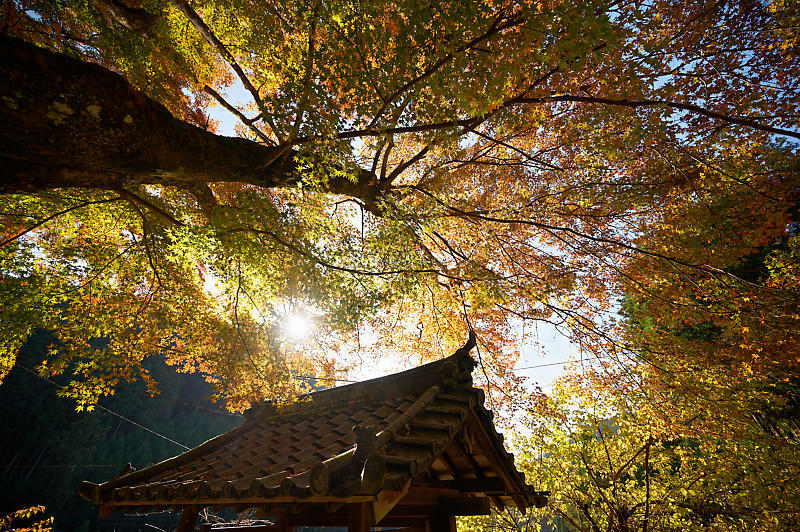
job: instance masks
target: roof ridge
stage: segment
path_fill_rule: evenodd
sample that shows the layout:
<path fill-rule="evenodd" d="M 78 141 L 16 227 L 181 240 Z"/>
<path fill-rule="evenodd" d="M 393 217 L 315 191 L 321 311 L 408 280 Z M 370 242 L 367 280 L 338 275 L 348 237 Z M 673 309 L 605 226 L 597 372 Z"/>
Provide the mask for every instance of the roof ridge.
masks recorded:
<path fill-rule="evenodd" d="M 471 374 L 477 363 L 468 353 L 476 344 L 475 332 L 470 331 L 470 336 L 465 344 L 448 357 L 400 372 L 359 382 L 309 393 L 301 396 L 291 403 L 277 404 L 267 401 L 254 405 L 244 413 L 247 418 L 263 420 L 278 418 L 301 413 L 310 414 L 368 400 L 372 402 L 377 400 L 422 392 L 436 385 L 442 385 L 471 383 Z"/>

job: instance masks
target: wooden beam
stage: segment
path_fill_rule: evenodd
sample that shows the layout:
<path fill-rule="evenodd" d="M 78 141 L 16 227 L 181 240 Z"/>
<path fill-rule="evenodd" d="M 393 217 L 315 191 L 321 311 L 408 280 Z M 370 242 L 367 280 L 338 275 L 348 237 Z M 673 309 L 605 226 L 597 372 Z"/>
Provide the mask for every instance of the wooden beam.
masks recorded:
<path fill-rule="evenodd" d="M 102 518 L 107 517 L 120 510 L 120 508 L 111 505 L 105 504 L 101 504 L 99 508 L 99 517 Z"/>
<path fill-rule="evenodd" d="M 474 445 L 472 441 L 467 442 L 463 442 L 458 438 L 453 438 L 453 441 L 456 446 L 462 453 L 473 468 L 475 473 L 478 478 L 488 478 L 484 472 L 472 456 L 472 451 L 474 451 Z M 472 431 L 469 426 L 469 421 L 477 416 L 472 409 L 468 414 L 463 424 L 463 433 L 465 436 L 469 435 L 469 439 L 472 440 Z M 504 505 L 498 496 L 492 494 L 491 499 L 500 510 L 504 509 Z"/>
<path fill-rule="evenodd" d="M 370 528 L 374 524 L 374 520 L 372 510 L 372 505 L 368 503 L 357 503 L 348 505 L 348 532 L 369 532 Z"/>
<path fill-rule="evenodd" d="M 419 486 L 412 486 L 409 490 L 407 495 L 403 498 L 402 502 L 406 504 L 432 504 L 442 498 L 459 498 L 463 496 L 458 490 L 452 489 L 439 489 L 427 487 L 424 484 Z"/>
<path fill-rule="evenodd" d="M 473 469 L 476 476 L 481 477 L 485 476 L 484 472 L 474 459 L 471 454 L 462 443 L 458 438 L 454 438 L 451 440 L 459 451 L 461 452 L 469 464 Z"/>
<path fill-rule="evenodd" d="M 454 516 L 438 516 L 430 518 L 426 522 L 426 532 L 457 532 L 457 528 L 456 521 Z"/>
<path fill-rule="evenodd" d="M 294 517 L 290 522 L 291 525 L 297 527 L 303 526 L 314 527 L 340 527 L 347 528 L 350 524 L 349 517 L 336 515 L 334 516 L 318 515 L 318 516 L 309 515 Z M 425 517 L 397 517 L 387 516 L 376 526 L 383 527 L 419 527 L 424 529 L 425 525 Z"/>
<path fill-rule="evenodd" d="M 477 515 L 489 515 L 491 511 L 490 499 L 483 497 L 474 497 L 472 498 L 446 499 L 440 499 L 437 504 L 429 504 L 401 505 L 395 506 L 387 517 L 423 517 L 428 518 L 434 516 Z"/>
<path fill-rule="evenodd" d="M 439 505 L 442 512 L 451 515 L 489 515 L 491 512 L 490 500 L 485 497 L 469 497 L 471 498 L 448 499 L 441 499 Z"/>
<path fill-rule="evenodd" d="M 411 483 L 409 479 L 404 486 L 402 490 L 397 491 L 389 490 L 384 490 L 379 493 L 376 500 L 372 505 L 373 511 L 373 516 L 376 524 L 380 523 L 383 518 L 407 495 Z"/>
<path fill-rule="evenodd" d="M 424 483 L 420 486 L 438 489 L 446 489 L 457 490 L 463 493 L 489 493 L 493 492 L 500 493 L 505 493 L 508 489 L 504 481 L 498 477 L 483 477 L 473 479 L 463 478 L 456 480 L 432 480 Z"/>
<path fill-rule="evenodd" d="M 448 456 L 446 450 L 440 454 L 439 459 L 441 463 L 444 467 L 453 480 L 459 480 L 460 476 L 454 465 Z"/>
<path fill-rule="evenodd" d="M 177 524 L 176 532 L 193 532 L 196 526 L 199 512 L 199 508 L 194 506 L 188 506 L 183 509 L 178 525 Z"/>

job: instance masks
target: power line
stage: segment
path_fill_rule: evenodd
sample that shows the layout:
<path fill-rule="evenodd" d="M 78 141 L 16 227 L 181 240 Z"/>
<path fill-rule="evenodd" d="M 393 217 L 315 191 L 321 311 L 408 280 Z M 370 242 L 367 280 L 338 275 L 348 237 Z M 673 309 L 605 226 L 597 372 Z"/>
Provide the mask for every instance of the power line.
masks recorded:
<path fill-rule="evenodd" d="M 191 448 L 182 444 L 163 435 L 130 419 L 126 417 L 116 413 L 105 407 L 97 403 L 97 407 L 130 423 L 159 437 L 176 445 L 186 450 L 190 450 Z"/>
<path fill-rule="evenodd" d="M 157 432 L 111 410 L 97 403 L 97 407 L 132 424 L 180 447 L 186 450 L 190 448 Z M 320 377 L 308 375 L 292 375 L 292 377 L 300 380 L 313 381 L 341 382 L 346 383 L 357 383 L 363 381 L 326 377 Z M 510 374 L 517 371 L 562 365 L 577 362 L 575 359 L 528 366 L 513 369 L 505 374 Z M 19 364 L 16 365 L 40 379 L 48 382 L 62 389 L 64 387 L 47 378 L 41 376 L 37 373 Z M 240 417 L 233 414 L 215 411 L 211 409 L 200 407 L 196 405 L 191 405 L 174 401 L 169 401 L 186 406 L 205 410 L 222 415 L 229 415 L 235 417 Z"/>
<path fill-rule="evenodd" d="M 99 468 L 108 467 L 117 468 L 121 467 L 120 464 L 76 464 L 74 465 L 56 465 L 36 466 L 36 469 L 64 469 L 87 468 Z M 0 468 L 5 469 L 29 469 L 35 466 L 29 465 L 0 464 Z"/>
<path fill-rule="evenodd" d="M 337 382 L 356 383 L 362 381 L 334 378 L 318 377 L 314 376 L 304 375 L 292 375 L 292 377 L 301 380 L 320 380 L 324 381 Z"/>
<path fill-rule="evenodd" d="M 187 403 L 173 399 L 169 399 L 160 395 L 152 395 L 146 392 L 139 390 L 132 390 L 133 392 L 153 400 L 169 402 L 177 405 L 204 411 L 219 415 L 227 416 L 242 419 L 244 416 L 235 413 L 217 410 L 207 407 L 199 405 Z"/>
<path fill-rule="evenodd" d="M 528 366 L 523 367 L 514 369 L 510 372 L 538 368 L 557 365 L 561 365 L 580 362 L 581 363 L 590 362 L 597 359 L 605 359 L 614 358 L 610 355 L 604 356 L 600 355 L 595 357 L 584 360 L 567 360 L 550 363 Z"/>
<path fill-rule="evenodd" d="M 579 362 L 575 360 L 565 360 L 567 361 L 562 361 L 542 364 L 522 367 L 513 369 L 511 372 L 515 371 L 519 371 L 528 369 L 532 369 L 551 366 L 559 365 L 563 365 L 571 363 Z"/>
<path fill-rule="evenodd" d="M 125 421 L 165 440 L 186 450 L 190 450 L 190 447 L 184 445 L 134 421 L 103 406 L 99 404 L 95 404 L 98 408 L 111 414 Z M 64 387 L 49 379 L 40 375 L 24 366 L 17 364 L 17 366 L 38 378 L 47 382 L 61 389 L 64 389 Z"/>

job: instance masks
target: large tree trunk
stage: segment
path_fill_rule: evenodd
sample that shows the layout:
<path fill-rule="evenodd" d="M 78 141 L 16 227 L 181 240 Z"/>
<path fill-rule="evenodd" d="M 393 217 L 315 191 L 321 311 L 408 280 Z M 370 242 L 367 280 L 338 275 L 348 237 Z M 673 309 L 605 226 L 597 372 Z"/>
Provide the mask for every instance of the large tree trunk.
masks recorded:
<path fill-rule="evenodd" d="M 134 88 L 121 76 L 102 67 L 49 51 L 14 38 L 0 36 L 0 193 L 33 192 L 49 188 L 72 187 L 111 189 L 140 184 L 159 184 L 192 188 L 200 183 L 237 181 L 268 187 L 295 185 L 301 177 L 291 153 L 274 161 L 277 148 L 263 146 L 245 139 L 219 136 L 174 118 L 165 107 Z M 379 187 L 375 176 L 364 170 L 356 185 L 343 178 L 332 179 L 328 186 L 331 192 L 355 196 L 372 205 Z"/>

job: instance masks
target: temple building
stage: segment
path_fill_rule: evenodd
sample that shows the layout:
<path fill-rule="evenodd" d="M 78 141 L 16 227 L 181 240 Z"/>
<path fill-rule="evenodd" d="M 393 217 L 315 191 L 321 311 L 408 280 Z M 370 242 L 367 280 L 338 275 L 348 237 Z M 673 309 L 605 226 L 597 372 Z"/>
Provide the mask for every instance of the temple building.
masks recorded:
<path fill-rule="evenodd" d="M 529 506 L 544 506 L 547 495 L 530 487 L 516 467 L 492 421 L 494 415 L 484 407 L 484 391 L 473 386 L 471 374 L 476 364 L 468 352 L 475 345 L 472 334 L 468 343 L 448 358 L 389 376 L 311 393 L 284 407 L 260 404 L 247 411 L 245 423 L 184 453 L 138 471 L 128 469 L 101 485 L 83 481 L 79 489 L 80 495 L 98 505 L 101 517 L 117 512 L 181 511 L 178 532 L 194 531 L 200 510 L 209 507 L 219 510 L 230 506 L 240 513 L 251 508 L 272 524 L 256 526 L 228 525 L 214 531 L 279 532 L 302 526 L 337 526 L 360 532 L 376 527 L 412 531 L 456 531 L 455 516 L 489 514 L 491 508 L 515 507 L 524 513 Z"/>

